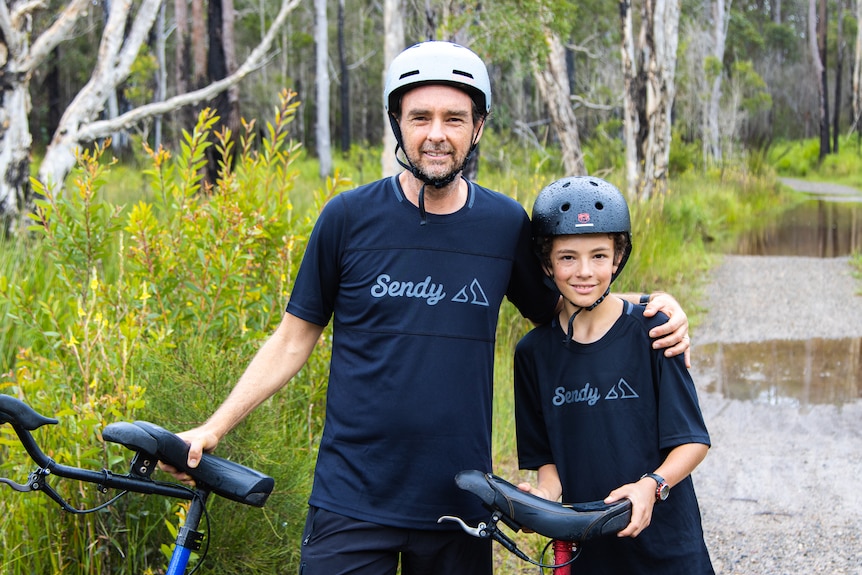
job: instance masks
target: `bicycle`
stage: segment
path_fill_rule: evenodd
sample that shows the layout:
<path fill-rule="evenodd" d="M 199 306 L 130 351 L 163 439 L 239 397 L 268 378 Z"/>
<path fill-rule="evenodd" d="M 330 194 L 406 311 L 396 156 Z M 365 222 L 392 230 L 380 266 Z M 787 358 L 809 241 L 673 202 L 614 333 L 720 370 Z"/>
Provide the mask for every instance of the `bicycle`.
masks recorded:
<path fill-rule="evenodd" d="M 556 575 L 571 575 L 571 566 L 577 558 L 583 545 L 591 539 L 616 534 L 627 526 L 631 519 L 631 501 L 624 500 L 610 504 L 599 501 L 575 504 L 564 504 L 549 501 L 523 491 L 496 475 L 475 470 L 464 470 L 456 476 L 455 481 L 460 488 L 477 496 L 491 513 L 489 520 L 471 528 L 460 518 L 453 516 L 442 516 L 437 522 L 450 521 L 458 523 L 465 532 L 476 537 L 493 539 L 519 558 L 543 569 L 553 569 Z M 552 545 L 554 550 L 554 564 L 549 564 L 533 559 L 520 550 L 515 542 L 504 533 L 497 524 L 501 522 L 516 532 L 522 530 L 534 532 L 550 539 L 545 551 Z"/>
<path fill-rule="evenodd" d="M 176 498 L 190 502 L 184 523 L 177 534 L 175 546 L 165 575 L 184 575 L 192 553 L 205 544 L 199 560 L 189 575 L 198 569 L 207 555 L 209 540 L 197 529 L 204 518 L 209 526 L 206 502 L 210 494 L 255 507 L 263 507 L 274 487 L 274 480 L 261 472 L 210 454 L 204 454 L 197 469 L 190 469 L 186 464 L 189 447 L 181 438 L 155 424 L 144 421 L 110 423 L 101 433 L 106 441 L 120 444 L 133 452 L 128 474 L 116 474 L 107 469 L 96 471 L 58 464 L 45 454 L 36 442 L 31 432 L 45 425 L 59 423 L 56 419 L 41 415 L 22 401 L 9 395 L 0 394 L 0 424 L 10 423 L 26 451 L 38 467 L 28 475 L 27 483 L 21 484 L 0 476 L 0 482 L 19 492 L 41 492 L 57 503 L 64 511 L 75 514 L 91 513 L 106 508 L 130 492 Z M 107 501 L 91 509 L 76 509 L 51 486 L 48 479 L 53 476 L 94 484 L 100 492 L 107 493 L 110 488 L 123 490 Z M 178 483 L 157 481 L 150 478 L 160 460 L 186 473 L 194 479 L 194 489 Z"/>

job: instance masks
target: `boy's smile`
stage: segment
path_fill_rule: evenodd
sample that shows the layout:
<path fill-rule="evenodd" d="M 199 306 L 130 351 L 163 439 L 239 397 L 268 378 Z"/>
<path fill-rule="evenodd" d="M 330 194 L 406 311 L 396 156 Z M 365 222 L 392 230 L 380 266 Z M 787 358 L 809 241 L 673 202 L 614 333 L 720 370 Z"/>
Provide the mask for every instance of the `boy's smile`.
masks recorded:
<path fill-rule="evenodd" d="M 609 286 L 613 275 L 617 267 L 614 263 L 614 242 L 611 236 L 604 234 L 584 234 L 576 235 L 558 236 L 554 238 L 550 256 L 551 276 L 566 301 L 577 307 L 588 307 L 595 303 L 605 292 Z"/>

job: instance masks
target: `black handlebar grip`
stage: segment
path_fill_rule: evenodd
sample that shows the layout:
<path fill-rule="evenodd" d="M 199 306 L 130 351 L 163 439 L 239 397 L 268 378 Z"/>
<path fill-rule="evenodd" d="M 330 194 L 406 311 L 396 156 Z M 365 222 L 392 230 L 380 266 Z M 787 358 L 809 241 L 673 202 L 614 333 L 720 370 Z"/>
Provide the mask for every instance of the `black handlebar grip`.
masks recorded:
<path fill-rule="evenodd" d="M 58 420 L 41 415 L 22 401 L 12 396 L 5 394 L 0 394 L 0 424 L 5 423 L 9 423 L 19 426 L 28 431 L 32 431 L 46 424 L 57 424 Z"/>
<path fill-rule="evenodd" d="M 190 468 L 187 464 L 189 445 L 178 436 L 154 424 L 137 420 L 134 424 L 148 433 L 157 441 L 157 450 L 155 454 L 158 459 L 191 476 L 197 483 L 210 489 L 217 494 L 231 500 L 258 507 L 263 506 L 274 487 L 274 481 L 271 477 L 250 468 L 214 455 L 204 454 L 197 468 Z"/>

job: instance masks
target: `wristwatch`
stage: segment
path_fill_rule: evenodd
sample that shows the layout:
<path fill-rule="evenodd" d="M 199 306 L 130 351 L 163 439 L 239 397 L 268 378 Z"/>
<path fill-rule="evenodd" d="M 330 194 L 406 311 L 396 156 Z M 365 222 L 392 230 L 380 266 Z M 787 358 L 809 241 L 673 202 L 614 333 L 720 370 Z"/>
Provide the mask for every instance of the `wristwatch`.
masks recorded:
<path fill-rule="evenodd" d="M 655 491 L 656 502 L 664 501 L 668 498 L 670 490 L 670 486 L 664 478 L 655 473 L 647 473 L 642 475 L 640 479 L 648 477 L 656 481 L 657 485 L 656 492 Z"/>

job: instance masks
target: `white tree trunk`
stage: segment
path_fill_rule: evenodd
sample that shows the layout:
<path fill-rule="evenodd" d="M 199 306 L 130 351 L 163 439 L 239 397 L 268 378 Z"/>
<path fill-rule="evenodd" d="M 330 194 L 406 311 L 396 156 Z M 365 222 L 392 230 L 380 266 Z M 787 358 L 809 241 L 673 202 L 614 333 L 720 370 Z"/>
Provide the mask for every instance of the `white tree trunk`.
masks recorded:
<path fill-rule="evenodd" d="M 319 166 L 319 174 L 322 179 L 332 174 L 332 162 L 329 115 L 329 100 L 330 80 L 328 68 L 328 22 L 326 6 L 328 0 L 315 0 L 315 36 L 316 58 L 316 92 L 317 96 L 316 109 L 316 143 Z"/>
<path fill-rule="evenodd" d="M 854 121 L 854 128 L 860 130 L 860 117 L 862 117 L 862 25 L 858 25 L 857 29 L 852 84 L 852 106 Z M 857 23 L 862 23 L 862 1 L 856 0 L 856 17 Z"/>
<path fill-rule="evenodd" d="M 719 117 L 720 105 L 722 90 L 723 72 L 719 71 L 712 80 L 707 119 L 707 131 L 706 136 L 708 143 L 708 150 L 710 155 L 715 161 L 720 163 L 722 158 Z M 714 42 L 711 56 L 722 62 L 723 60 L 729 23 L 732 0 L 713 0 L 713 34 Z"/>
<path fill-rule="evenodd" d="M 39 171 L 39 178 L 46 186 L 62 188 L 65 177 L 75 162 L 75 149 L 79 143 L 77 137 L 82 126 L 92 122 L 104 108 L 106 102 L 119 83 L 128 77 L 131 67 L 157 15 L 161 0 L 143 0 L 129 29 L 128 20 L 133 0 L 117 0 L 111 4 L 111 10 L 102 35 L 96 66 L 90 79 L 64 111 Z"/>
<path fill-rule="evenodd" d="M 623 100 L 623 126 L 625 151 L 626 194 L 630 198 L 638 197 L 639 168 L 637 135 L 639 131 L 639 120 L 636 102 L 637 68 L 635 60 L 635 48 L 630 0 L 620 0 L 621 30 L 621 58 L 624 83 Z"/>
<path fill-rule="evenodd" d="M 91 79 L 71 103 L 64 114 L 39 170 L 39 180 L 48 185 L 62 185 L 66 176 L 74 166 L 76 150 L 82 145 L 107 136 L 116 130 L 128 128 L 146 119 L 209 99 L 235 85 L 263 64 L 277 32 L 300 0 L 283 0 L 280 11 L 263 40 L 252 52 L 236 73 L 193 92 L 178 95 L 163 102 L 157 102 L 136 108 L 111 120 L 93 121 L 104 105 L 107 93 L 127 78 L 132 63 L 151 26 L 161 0 L 145 0 L 137 11 L 137 16 L 124 43 L 123 26 L 118 25 L 106 27 L 100 49 L 99 61 Z M 127 16 L 129 0 L 113 5 L 113 13 L 120 12 L 120 5 L 125 5 Z"/>
<path fill-rule="evenodd" d="M 403 0 L 384 0 L 384 83 L 386 71 L 392 61 L 405 47 L 404 18 L 404 9 Z M 383 177 L 395 174 L 400 170 L 394 156 L 396 140 L 390 126 L 388 117 L 384 110 L 383 118 L 384 124 L 384 132 L 382 156 L 381 160 Z M 384 109 L 381 104 L 380 109 Z"/>
<path fill-rule="evenodd" d="M 544 69 L 535 64 L 533 74 L 539 90 L 550 114 L 552 123 L 560 143 L 565 170 L 567 176 L 587 175 L 579 135 L 576 117 L 572 105 L 564 47 L 558 36 L 548 31 L 546 35 L 549 51 Z"/>
<path fill-rule="evenodd" d="M 158 66 L 157 74 L 156 90 L 154 96 L 154 102 L 162 102 L 166 99 L 167 85 L 167 68 L 166 53 L 165 20 L 166 4 L 162 2 L 157 20 L 156 39 L 156 55 Z M 154 148 L 159 149 L 162 144 L 162 129 L 163 117 L 159 115 L 154 118 Z"/>
<path fill-rule="evenodd" d="M 0 98 L 0 173 L 5 174 L 0 183 L 0 215 L 3 221 L 3 226 L 0 233 L 11 231 L 10 227 L 18 218 L 19 213 L 23 208 L 30 189 L 29 180 L 30 161 L 29 157 L 32 138 L 29 129 L 29 114 L 31 105 L 29 91 L 25 84 L 17 83 L 2 91 Z"/>
<path fill-rule="evenodd" d="M 647 199 L 654 193 L 662 193 L 666 190 L 671 140 L 671 115 L 675 94 L 675 74 L 679 33 L 680 0 L 655 0 L 653 11 L 645 25 L 650 26 L 653 42 L 648 57 L 646 106 L 647 132 L 644 155 L 643 184 L 641 192 L 642 199 Z"/>
<path fill-rule="evenodd" d="M 44 7 L 41 3 L 25 1 L 11 2 L 4 0 L 0 2 L 0 77 L 4 78 L 0 92 L 0 174 L 4 174 L 0 181 L 0 233 L 15 232 L 18 214 L 28 208 L 30 192 L 30 157 L 32 138 L 29 129 L 29 115 L 31 108 L 29 85 L 34 70 L 48 58 L 55 47 L 69 36 L 75 24 L 88 8 L 89 0 L 71 0 L 48 29 L 39 34 L 32 30 L 33 12 Z"/>

